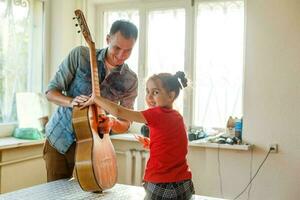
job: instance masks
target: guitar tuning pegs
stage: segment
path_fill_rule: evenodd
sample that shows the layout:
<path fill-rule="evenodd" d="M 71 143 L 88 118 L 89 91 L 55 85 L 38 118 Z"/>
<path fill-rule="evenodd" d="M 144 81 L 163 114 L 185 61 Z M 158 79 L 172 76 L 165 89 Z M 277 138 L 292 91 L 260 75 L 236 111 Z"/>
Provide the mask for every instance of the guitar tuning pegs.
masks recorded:
<path fill-rule="evenodd" d="M 80 33 L 82 31 L 78 30 L 77 33 Z"/>
<path fill-rule="evenodd" d="M 75 17 L 71 18 L 74 20 L 77 18 Z"/>
<path fill-rule="evenodd" d="M 79 24 L 75 24 L 76 28 L 78 25 Z"/>

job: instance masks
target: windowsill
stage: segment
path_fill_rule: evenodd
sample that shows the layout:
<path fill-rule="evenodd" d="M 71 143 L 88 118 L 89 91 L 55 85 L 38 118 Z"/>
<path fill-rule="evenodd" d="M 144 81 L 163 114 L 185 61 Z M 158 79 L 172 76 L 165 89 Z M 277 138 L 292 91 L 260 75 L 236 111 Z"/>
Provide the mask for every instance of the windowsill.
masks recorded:
<path fill-rule="evenodd" d="M 192 147 L 211 148 L 235 150 L 248 151 L 253 147 L 253 145 L 245 144 L 238 145 L 222 144 L 215 143 L 203 142 L 200 143 L 196 140 L 194 141 L 189 142 L 189 146 Z M 127 133 L 123 134 L 115 134 L 110 136 L 111 140 L 117 140 L 130 141 L 137 142 L 133 134 L 137 134 L 135 133 Z"/>
<path fill-rule="evenodd" d="M 212 148 L 229 149 L 234 150 L 238 150 L 247 151 L 252 149 L 253 145 L 245 144 L 238 145 L 220 144 L 215 143 L 203 142 L 200 143 L 197 140 L 189 142 L 189 146 L 191 147 Z M 12 137 L 1 137 L 0 140 L 0 150 L 2 149 L 13 148 L 21 146 L 34 145 L 44 143 L 44 140 L 29 140 L 19 139 Z M 120 140 L 125 141 L 138 142 L 137 141 L 134 136 L 135 133 L 128 133 L 124 134 L 115 134 L 110 136 L 111 140 Z"/>
<path fill-rule="evenodd" d="M 196 147 L 213 148 L 225 149 L 238 150 L 242 150 L 247 151 L 252 149 L 253 145 L 247 144 L 236 144 L 232 145 L 228 144 L 222 144 L 206 142 L 202 142 L 200 143 L 196 140 L 194 141 L 189 142 L 189 146 Z"/>
<path fill-rule="evenodd" d="M 12 137 L 3 137 L 1 138 L 0 139 L 0 150 L 7 149 L 15 148 L 20 147 L 29 146 L 34 145 L 43 144 L 45 140 L 44 139 L 40 140 L 30 140 L 20 139 Z"/>

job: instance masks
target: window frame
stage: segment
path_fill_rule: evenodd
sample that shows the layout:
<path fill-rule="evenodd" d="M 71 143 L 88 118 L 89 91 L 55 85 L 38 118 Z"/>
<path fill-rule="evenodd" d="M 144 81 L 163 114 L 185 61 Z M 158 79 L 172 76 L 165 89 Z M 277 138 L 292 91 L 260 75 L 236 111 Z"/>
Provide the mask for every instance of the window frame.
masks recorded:
<path fill-rule="evenodd" d="M 103 29 L 103 13 L 108 11 L 127 10 L 138 10 L 140 15 L 139 34 L 139 45 L 138 76 L 140 80 L 144 80 L 146 77 L 147 68 L 146 64 L 147 62 L 146 58 L 147 52 L 146 53 L 147 45 L 147 29 L 148 25 L 147 18 L 149 12 L 157 9 L 162 10 L 181 8 L 185 10 L 186 17 L 185 20 L 185 39 L 184 62 L 184 68 L 186 75 L 192 83 L 196 80 L 195 65 L 196 44 L 194 42 L 196 39 L 196 30 L 197 32 L 196 23 L 198 4 L 202 2 L 235 1 L 233 0 L 189 0 L 191 1 L 183 0 L 166 0 L 162 1 L 156 0 L 150 0 L 146 2 L 142 2 L 138 0 L 125 0 L 121 1 L 119 0 L 111 1 L 107 2 L 103 1 L 96 3 L 96 19 L 100 21 L 96 24 L 95 32 L 98 37 L 96 37 L 96 43 L 100 48 L 105 46 L 102 41 L 106 33 L 101 32 Z M 185 103 L 183 105 L 183 115 L 186 127 L 195 126 L 194 119 L 193 106 L 195 102 L 195 95 L 191 86 L 183 90 L 183 99 Z M 146 109 L 144 98 L 145 94 L 145 89 L 139 84 L 138 96 L 137 100 L 138 110 Z M 244 33 L 243 50 L 244 48 L 243 57 L 243 72 L 245 67 L 245 58 L 246 10 L 246 0 L 244 0 Z M 242 88 L 244 88 L 244 79 L 245 73 L 242 74 L 243 83 Z M 242 92 L 242 98 L 243 100 L 243 95 L 244 89 Z M 242 102 L 242 107 L 245 104 Z"/>
<path fill-rule="evenodd" d="M 49 22 L 47 27 L 46 24 L 49 19 L 49 2 L 45 0 L 32 0 L 33 6 L 31 7 L 35 8 L 37 2 L 43 3 L 42 4 L 42 11 L 41 15 L 38 15 L 38 17 L 42 17 L 41 22 L 41 30 L 40 34 L 41 39 L 41 43 L 40 45 L 42 50 L 41 57 L 40 67 L 38 72 L 41 74 L 41 82 L 40 80 L 41 87 L 40 85 L 41 90 L 40 92 L 44 91 L 48 81 L 47 80 L 48 75 L 50 70 L 45 67 L 45 66 L 49 66 L 46 64 L 49 63 L 49 52 L 45 46 L 49 46 L 49 40 L 46 39 L 50 37 L 47 33 L 47 30 L 49 30 Z M 13 121 L 15 122 L 0 122 L 0 138 L 3 137 L 10 136 L 14 129 L 18 126 L 18 121 Z M 37 31 L 35 27 L 33 27 L 32 35 L 29 37 L 36 37 Z M 37 17 L 36 13 L 39 11 L 34 11 L 33 17 Z M 33 51 L 37 52 L 39 52 L 31 48 L 31 50 L 30 55 Z M 36 64 L 33 70 L 36 70 Z M 36 21 L 36 18 L 34 18 L 33 21 Z M 34 86 L 32 83 L 32 80 L 29 80 L 31 83 Z M 31 45 L 33 44 L 28 44 Z M 33 57 L 35 56 L 30 56 Z"/>

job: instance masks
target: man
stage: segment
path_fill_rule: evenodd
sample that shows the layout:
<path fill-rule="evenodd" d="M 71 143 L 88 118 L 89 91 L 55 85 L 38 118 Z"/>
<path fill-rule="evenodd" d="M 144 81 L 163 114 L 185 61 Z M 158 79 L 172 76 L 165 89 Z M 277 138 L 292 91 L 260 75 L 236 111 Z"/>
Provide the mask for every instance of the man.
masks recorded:
<path fill-rule="evenodd" d="M 59 106 L 52 116 L 46 127 L 46 140 L 43 153 L 47 171 L 47 180 L 48 182 L 64 178 L 71 178 L 74 167 L 75 145 L 75 137 L 72 125 L 72 108 L 75 106 L 80 106 L 83 102 L 80 95 L 90 95 L 92 91 L 89 52 L 88 48 L 80 46 L 73 49 L 60 65 L 54 77 L 50 82 L 47 89 L 46 94 L 47 99 Z M 123 106 L 132 109 L 137 93 L 138 82 L 137 81 L 137 75 L 129 69 L 128 65 L 124 63 L 129 57 L 137 39 L 138 31 L 135 25 L 127 21 L 119 20 L 113 23 L 109 34 L 106 39 L 108 47 L 100 50 L 96 50 L 96 57 L 100 81 L 101 95 L 104 97 L 118 103 Z M 111 124 L 111 130 L 115 133 L 122 133 L 127 131 L 131 122 L 123 119 L 116 119 L 108 118 L 104 123 Z M 106 123 L 108 121 L 113 123 Z"/>

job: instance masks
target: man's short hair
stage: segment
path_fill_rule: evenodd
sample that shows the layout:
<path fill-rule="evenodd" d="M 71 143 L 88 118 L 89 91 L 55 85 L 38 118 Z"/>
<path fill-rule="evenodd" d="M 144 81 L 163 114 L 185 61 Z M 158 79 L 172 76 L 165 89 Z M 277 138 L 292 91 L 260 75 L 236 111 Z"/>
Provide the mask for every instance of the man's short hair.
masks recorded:
<path fill-rule="evenodd" d="M 109 34 L 112 35 L 113 35 L 119 31 L 121 32 L 121 33 L 126 39 L 133 38 L 136 40 L 138 36 L 138 30 L 136 26 L 132 23 L 130 21 L 124 20 L 116 20 L 112 25 Z"/>

